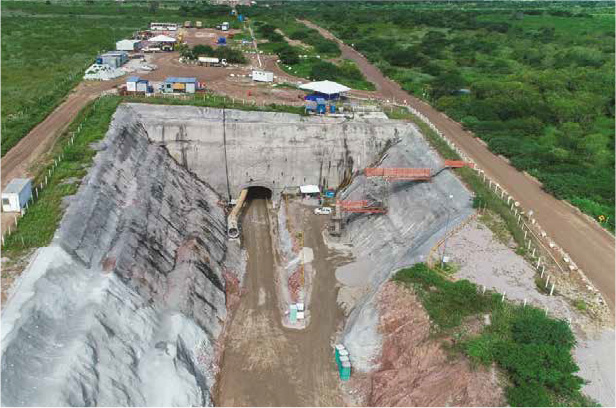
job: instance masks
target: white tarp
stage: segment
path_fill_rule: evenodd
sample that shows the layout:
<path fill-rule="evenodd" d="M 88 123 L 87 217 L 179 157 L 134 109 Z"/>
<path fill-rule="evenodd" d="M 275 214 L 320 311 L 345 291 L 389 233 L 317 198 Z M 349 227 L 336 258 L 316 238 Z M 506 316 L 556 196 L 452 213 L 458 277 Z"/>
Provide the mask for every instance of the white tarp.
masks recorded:
<path fill-rule="evenodd" d="M 178 41 L 174 38 L 169 36 L 163 35 L 159 35 L 148 39 L 148 42 L 155 43 L 157 42 L 162 43 L 174 43 Z"/>
<path fill-rule="evenodd" d="M 304 186 L 300 186 L 300 192 L 303 194 L 315 194 L 320 192 L 320 190 L 318 186 L 314 185 L 302 185 Z"/>
<path fill-rule="evenodd" d="M 299 86 L 300 89 L 309 90 L 328 95 L 336 94 L 348 91 L 352 89 L 335 82 L 326 80 L 322 81 L 312 82 Z"/>
<path fill-rule="evenodd" d="M 141 40 L 137 40 L 125 39 L 126 40 L 121 40 L 117 42 L 116 43 L 116 50 L 123 51 L 134 51 L 135 49 L 135 45 L 139 43 L 140 41 Z"/>
<path fill-rule="evenodd" d="M 107 81 L 121 76 L 126 73 L 123 69 L 119 68 L 114 68 L 106 64 L 93 64 L 85 71 L 84 80 L 102 80 Z"/>

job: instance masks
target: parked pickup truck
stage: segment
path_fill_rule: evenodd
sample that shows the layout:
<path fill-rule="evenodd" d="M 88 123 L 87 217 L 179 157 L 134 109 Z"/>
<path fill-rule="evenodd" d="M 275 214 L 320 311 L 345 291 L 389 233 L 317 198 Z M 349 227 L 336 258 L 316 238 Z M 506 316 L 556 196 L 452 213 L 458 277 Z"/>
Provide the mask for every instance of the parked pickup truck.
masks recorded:
<path fill-rule="evenodd" d="M 319 215 L 328 215 L 332 213 L 332 208 L 328 207 L 322 207 L 320 208 L 315 208 L 314 213 L 314 214 Z"/>

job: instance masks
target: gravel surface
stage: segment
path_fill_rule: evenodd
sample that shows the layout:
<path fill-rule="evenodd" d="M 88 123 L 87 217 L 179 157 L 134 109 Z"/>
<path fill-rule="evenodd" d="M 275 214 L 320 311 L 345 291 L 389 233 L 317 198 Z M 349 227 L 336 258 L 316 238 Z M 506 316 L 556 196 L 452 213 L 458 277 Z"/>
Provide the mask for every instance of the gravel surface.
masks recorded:
<path fill-rule="evenodd" d="M 505 294 L 509 300 L 522 301 L 527 298 L 528 303 L 541 308 L 548 308 L 550 314 L 558 318 L 571 319 L 574 331 L 578 338 L 578 345 L 573 353 L 580 368 L 580 376 L 589 382 L 584 388 L 584 392 L 605 406 L 615 406 L 614 387 L 615 378 L 614 353 L 615 341 L 613 329 L 596 329 L 587 315 L 579 312 L 563 298 L 559 296 L 550 296 L 538 291 L 535 282 L 536 273 L 533 267 L 510 247 L 497 240 L 493 232 L 477 220 L 473 220 L 450 238 L 447 243 L 447 254 L 460 268 L 455 275 L 457 278 L 466 279 Z"/>

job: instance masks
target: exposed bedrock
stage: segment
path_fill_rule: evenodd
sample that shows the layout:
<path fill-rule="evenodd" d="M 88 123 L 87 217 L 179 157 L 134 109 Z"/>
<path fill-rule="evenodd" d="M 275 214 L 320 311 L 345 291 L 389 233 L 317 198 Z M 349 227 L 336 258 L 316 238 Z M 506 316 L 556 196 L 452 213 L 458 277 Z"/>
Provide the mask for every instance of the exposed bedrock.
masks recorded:
<path fill-rule="evenodd" d="M 342 241 L 352 243 L 356 261 L 336 270 L 336 277 L 347 287 L 363 287 L 366 293 L 357 303 L 347 319 L 342 339 L 349 350 L 354 369 L 366 372 L 378 367 L 383 338 L 378 331 L 379 314 L 377 304 L 378 288 L 400 268 L 422 261 L 435 243 L 444 236 L 446 231 L 454 227 L 473 213 L 471 194 L 449 170 L 443 170 L 428 182 L 386 182 L 359 176 L 342 193 L 343 199 L 356 200 L 382 201 L 388 210 L 387 214 L 379 215 L 351 214 L 345 217 Z M 416 129 L 386 151 L 381 167 L 407 167 L 442 168 L 442 159 L 430 147 Z"/>
<path fill-rule="evenodd" d="M 211 404 L 210 390 L 214 381 L 215 343 L 220 335 L 226 314 L 223 271 L 243 269 L 240 248 L 227 246 L 225 213 L 217 205 L 219 197 L 211 188 L 174 161 L 165 149 L 149 142 L 146 131 L 129 107 L 121 106 L 95 160 L 93 167 L 73 199 L 50 246 L 39 250 L 16 285 L 2 315 L 2 404 L 14 406 L 31 405 L 183 406 Z"/>
<path fill-rule="evenodd" d="M 404 137 L 411 132 L 411 127 L 402 122 L 379 119 L 349 120 L 337 118 L 304 117 L 295 114 L 229 110 L 195 107 L 130 104 L 132 108 L 138 113 L 151 139 L 167 147 L 174 158 L 206 181 L 224 197 L 228 197 L 227 172 L 231 197 L 237 197 L 241 189 L 253 185 L 259 185 L 271 189 L 276 196 L 286 187 L 313 184 L 325 187 L 336 187 L 347 177 L 375 161 L 383 150 L 395 139 Z"/>

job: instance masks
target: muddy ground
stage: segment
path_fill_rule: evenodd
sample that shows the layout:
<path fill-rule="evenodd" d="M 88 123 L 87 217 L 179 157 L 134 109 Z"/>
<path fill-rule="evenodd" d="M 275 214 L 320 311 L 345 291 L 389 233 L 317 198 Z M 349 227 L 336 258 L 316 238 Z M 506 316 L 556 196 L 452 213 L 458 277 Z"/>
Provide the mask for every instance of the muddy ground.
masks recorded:
<path fill-rule="evenodd" d="M 334 273 L 337 254 L 327 248 L 323 242 L 321 232 L 325 225 L 325 217 L 320 218 L 306 211 L 305 234 L 305 246 L 313 248 L 315 257 L 313 263 L 316 275 L 312 298 L 310 326 L 303 330 L 288 329 L 282 326 L 280 311 L 277 304 L 274 276 L 275 261 L 270 232 L 270 226 L 274 219 L 270 202 L 264 199 L 254 199 L 249 202 L 243 221 L 243 239 L 248 255 L 247 271 L 244 284 L 244 293 L 229 325 L 214 404 L 225 406 L 341 406 L 340 389 L 332 348 L 335 334 L 341 323 L 342 315 L 336 304 L 337 287 Z"/>

